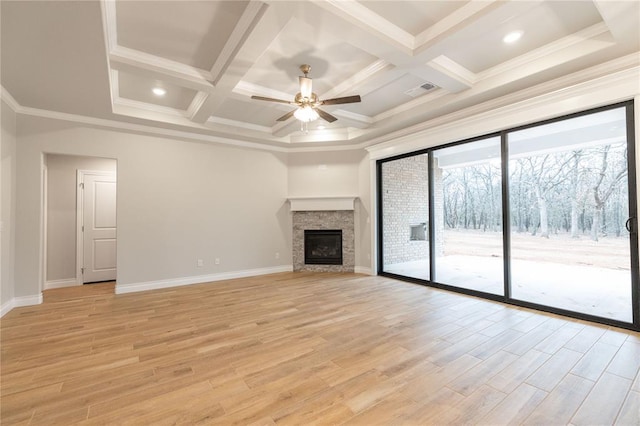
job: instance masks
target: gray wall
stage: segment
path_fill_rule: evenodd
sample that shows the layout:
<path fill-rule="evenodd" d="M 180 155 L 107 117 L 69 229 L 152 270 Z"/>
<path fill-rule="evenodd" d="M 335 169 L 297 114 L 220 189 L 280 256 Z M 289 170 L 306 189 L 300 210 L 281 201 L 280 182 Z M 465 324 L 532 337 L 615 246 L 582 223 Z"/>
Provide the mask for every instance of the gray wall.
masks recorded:
<path fill-rule="evenodd" d="M 20 115 L 18 121 L 17 205 L 21 212 L 16 223 L 17 242 L 16 247 L 16 296 L 39 294 L 40 194 L 40 162 L 43 153 L 80 155 L 113 158 L 118 161 L 118 271 L 117 280 L 120 285 L 262 268 L 291 265 L 291 219 L 287 202 L 287 160 L 284 154 L 189 142 L 147 135 L 88 127 L 80 124 Z M 204 266 L 197 268 L 196 259 L 204 259 Z M 220 258 L 220 265 L 215 265 L 214 258 Z"/>
<path fill-rule="evenodd" d="M 43 237 L 40 228 L 42 214 L 49 214 L 49 243 L 47 280 L 70 279 L 74 276 L 75 262 L 67 229 L 76 225 L 65 215 L 64 242 L 57 243 L 57 209 L 69 211 L 71 192 L 61 198 L 55 188 L 49 187 L 49 212 L 41 211 L 41 163 L 46 157 L 51 184 L 56 178 L 58 163 L 78 160 L 67 156 L 110 158 L 117 162 L 118 184 L 118 285 L 123 286 L 255 269 L 284 267 L 292 264 L 291 243 L 291 216 L 287 196 L 356 196 L 355 226 L 356 270 L 367 270 L 370 266 L 371 241 L 370 228 L 370 167 L 367 153 L 362 150 L 287 154 L 187 141 L 19 114 L 14 135 L 16 196 L 15 205 L 21 213 L 10 228 L 15 231 L 15 286 L 9 285 L 4 302 L 14 297 L 39 295 L 42 276 L 40 245 Z M 67 164 L 64 168 L 94 168 L 89 165 Z M 196 259 L 204 259 L 204 266 L 197 267 Z M 57 204 L 64 197 L 66 208 Z"/>
<path fill-rule="evenodd" d="M 361 271 L 370 272 L 371 262 L 371 235 L 370 228 L 372 221 L 370 186 L 370 160 L 366 151 L 360 149 L 344 151 L 295 153 L 288 155 L 288 183 L 289 195 L 294 197 L 351 196 L 359 197 L 355 204 L 354 218 L 355 234 L 355 264 L 356 272 Z"/>
<path fill-rule="evenodd" d="M 88 170 L 116 172 L 117 161 L 112 159 L 50 154 L 45 157 L 47 169 L 47 190 L 48 196 L 47 213 L 47 266 L 46 281 L 63 280 L 76 280 L 76 192 L 77 170 Z"/>
<path fill-rule="evenodd" d="M 359 178 L 358 167 L 367 154 L 362 150 L 350 150 L 352 151 L 295 153 L 289 154 L 288 162 L 288 184 L 290 196 L 359 196 Z"/>
<path fill-rule="evenodd" d="M 16 114 L 3 100 L 0 105 L 1 125 L 0 141 L 1 161 L 0 177 L 1 195 L 0 205 L 1 215 L 0 219 L 1 225 L 1 248 L 0 305 L 7 303 L 14 298 L 14 263 L 16 203 L 15 205 L 16 185 Z"/>

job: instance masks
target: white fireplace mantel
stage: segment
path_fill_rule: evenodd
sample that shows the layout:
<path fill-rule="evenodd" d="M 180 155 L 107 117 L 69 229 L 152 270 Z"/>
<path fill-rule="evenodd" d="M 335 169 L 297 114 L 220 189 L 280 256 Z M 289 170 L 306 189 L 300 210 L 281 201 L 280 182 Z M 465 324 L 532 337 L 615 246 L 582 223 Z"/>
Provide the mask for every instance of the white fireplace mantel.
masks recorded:
<path fill-rule="evenodd" d="M 290 207 L 290 211 L 327 211 L 354 210 L 355 200 L 359 197 L 353 196 L 339 196 L 337 197 L 289 197 Z"/>

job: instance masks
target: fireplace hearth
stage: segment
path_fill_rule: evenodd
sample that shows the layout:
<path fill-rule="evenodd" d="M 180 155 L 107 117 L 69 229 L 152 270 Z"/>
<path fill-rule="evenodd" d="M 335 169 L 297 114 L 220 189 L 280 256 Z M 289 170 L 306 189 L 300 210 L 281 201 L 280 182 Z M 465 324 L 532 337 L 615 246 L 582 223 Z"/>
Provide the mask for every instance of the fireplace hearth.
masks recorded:
<path fill-rule="evenodd" d="M 304 230 L 304 263 L 308 265 L 343 265 L 342 246 L 342 230 Z"/>

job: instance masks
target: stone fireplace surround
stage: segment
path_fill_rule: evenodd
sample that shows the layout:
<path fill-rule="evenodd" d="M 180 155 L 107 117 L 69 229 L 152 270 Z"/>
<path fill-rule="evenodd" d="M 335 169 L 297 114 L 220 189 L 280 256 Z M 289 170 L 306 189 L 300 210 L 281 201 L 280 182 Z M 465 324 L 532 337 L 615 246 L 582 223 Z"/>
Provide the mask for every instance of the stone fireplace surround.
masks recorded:
<path fill-rule="evenodd" d="M 293 271 L 332 272 L 354 272 L 355 266 L 355 236 L 354 213 L 354 204 L 356 197 L 307 197 L 305 198 L 289 198 L 293 216 L 292 220 L 293 228 L 292 237 Z M 304 263 L 304 229 L 342 229 L 342 239 L 343 265 L 308 265 Z"/>

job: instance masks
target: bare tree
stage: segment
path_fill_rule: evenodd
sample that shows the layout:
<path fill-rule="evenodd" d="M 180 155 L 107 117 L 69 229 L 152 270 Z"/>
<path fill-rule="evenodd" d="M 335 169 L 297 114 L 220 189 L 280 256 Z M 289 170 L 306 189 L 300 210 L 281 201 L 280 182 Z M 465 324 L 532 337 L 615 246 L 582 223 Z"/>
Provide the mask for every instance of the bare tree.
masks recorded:
<path fill-rule="evenodd" d="M 601 224 L 601 220 L 605 204 L 619 184 L 627 175 L 627 171 L 626 167 L 622 167 L 618 170 L 612 171 L 612 177 L 607 184 L 604 179 L 607 177 L 608 159 L 611 145 L 607 145 L 601 149 L 601 159 L 600 166 L 595 183 L 593 187 L 594 204 L 593 217 L 591 228 L 591 240 L 598 241 Z M 626 159 L 626 149 L 623 157 Z"/>
<path fill-rule="evenodd" d="M 562 184 L 567 180 L 569 175 L 567 166 L 575 155 L 554 155 L 546 154 L 546 155 L 531 157 L 527 158 L 527 163 L 530 170 L 531 185 L 535 194 L 540 216 L 540 237 L 549 238 L 548 197 L 551 191 Z"/>

